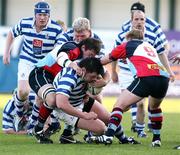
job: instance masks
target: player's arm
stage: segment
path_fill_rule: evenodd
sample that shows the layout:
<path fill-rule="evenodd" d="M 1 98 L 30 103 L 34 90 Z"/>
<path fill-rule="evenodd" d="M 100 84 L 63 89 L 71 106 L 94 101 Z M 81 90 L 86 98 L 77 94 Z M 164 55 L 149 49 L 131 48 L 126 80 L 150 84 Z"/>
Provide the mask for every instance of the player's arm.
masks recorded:
<path fill-rule="evenodd" d="M 4 55 L 3 56 L 3 63 L 5 64 L 9 64 L 10 62 L 11 47 L 12 44 L 14 39 L 11 31 L 10 30 L 7 36 L 5 47 Z"/>
<path fill-rule="evenodd" d="M 126 57 L 126 50 L 125 46 L 126 48 L 126 43 L 122 43 L 124 44 L 119 45 L 113 49 L 109 55 L 107 55 L 101 59 L 101 64 L 105 65 L 113 61 L 117 61 L 117 59 L 125 59 Z"/>
<path fill-rule="evenodd" d="M 81 69 L 77 64 L 77 63 L 70 60 L 67 53 L 65 52 L 60 52 L 58 55 L 57 62 L 60 66 L 65 67 L 70 67 L 74 69 L 74 71 L 75 69 L 78 75 L 82 75 L 82 70 Z"/>
<path fill-rule="evenodd" d="M 170 50 L 170 46 L 168 42 L 164 45 L 165 52 L 167 56 L 168 55 Z"/>
<path fill-rule="evenodd" d="M 113 61 L 111 60 L 109 55 L 107 55 L 102 58 L 101 59 L 101 63 L 102 65 L 106 65 L 111 62 Z"/>
<path fill-rule="evenodd" d="M 61 94 L 57 94 L 56 97 L 56 103 L 57 107 L 61 109 L 66 113 L 70 115 L 78 117 L 84 119 L 88 120 L 95 119 L 97 118 L 97 114 L 96 114 L 92 112 L 89 113 L 83 112 L 79 110 L 72 106 L 69 102 L 69 97 L 65 95 Z"/>
<path fill-rule="evenodd" d="M 170 78 L 172 82 L 175 80 L 175 76 L 172 70 L 171 70 L 167 56 L 165 52 L 161 52 L 163 53 L 158 54 L 160 60 L 163 65 L 166 69 L 169 74 L 170 74 Z"/>

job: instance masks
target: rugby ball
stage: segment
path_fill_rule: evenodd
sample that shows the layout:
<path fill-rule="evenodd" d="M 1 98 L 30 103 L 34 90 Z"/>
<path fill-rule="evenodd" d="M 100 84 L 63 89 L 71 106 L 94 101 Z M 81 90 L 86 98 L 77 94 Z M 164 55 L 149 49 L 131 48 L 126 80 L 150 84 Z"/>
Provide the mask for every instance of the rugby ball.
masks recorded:
<path fill-rule="evenodd" d="M 99 87 L 99 88 L 91 86 L 92 85 L 88 85 L 88 92 L 93 95 L 97 95 L 102 91 L 103 87 Z"/>

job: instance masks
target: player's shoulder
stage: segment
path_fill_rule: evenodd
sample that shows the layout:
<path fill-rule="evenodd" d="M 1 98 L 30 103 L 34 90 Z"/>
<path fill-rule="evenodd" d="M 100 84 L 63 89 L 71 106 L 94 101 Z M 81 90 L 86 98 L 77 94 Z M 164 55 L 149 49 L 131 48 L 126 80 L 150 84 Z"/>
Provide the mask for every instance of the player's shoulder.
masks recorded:
<path fill-rule="evenodd" d="M 91 37 L 98 40 L 101 40 L 99 36 L 99 35 L 94 32 L 92 32 Z"/>
<path fill-rule="evenodd" d="M 146 23 L 145 23 L 147 27 L 151 28 L 152 29 L 158 27 L 160 27 L 160 24 L 158 22 L 151 18 L 147 17 L 146 18 Z"/>
<path fill-rule="evenodd" d="M 157 37 L 156 33 L 154 33 L 154 32 L 150 27 L 146 27 L 145 34 L 146 35 L 147 35 L 151 37 Z"/>
<path fill-rule="evenodd" d="M 73 40 L 74 33 L 74 29 L 73 28 L 69 28 L 71 29 L 68 29 L 68 31 L 63 33 L 64 36 L 69 40 Z"/>
<path fill-rule="evenodd" d="M 127 34 L 130 30 L 131 29 L 127 29 L 125 30 L 121 30 L 118 34 L 118 40 L 119 38 L 122 42 L 124 40 Z"/>
<path fill-rule="evenodd" d="M 61 49 L 67 49 L 71 50 L 77 47 L 77 44 L 73 41 L 67 41 L 69 42 L 65 42 L 61 47 Z"/>
<path fill-rule="evenodd" d="M 74 69 L 70 67 L 64 67 L 62 70 L 62 76 L 68 77 L 69 78 L 65 79 L 69 81 L 70 79 L 70 81 L 73 80 L 77 81 L 78 77 L 79 77 Z M 69 76 L 66 76 L 67 75 Z"/>
<path fill-rule="evenodd" d="M 122 31 L 126 31 L 124 30 L 129 29 L 130 26 L 131 28 L 131 20 L 127 20 L 129 21 L 126 21 L 122 24 L 121 29 Z"/>
<path fill-rule="evenodd" d="M 33 17 L 24 17 L 26 18 L 22 18 L 20 21 L 21 24 L 33 24 L 34 22 L 34 21 Z"/>
<path fill-rule="evenodd" d="M 50 28 L 56 29 L 62 31 L 62 27 L 55 21 L 51 19 L 48 19 L 51 21 L 49 21 L 47 26 Z"/>

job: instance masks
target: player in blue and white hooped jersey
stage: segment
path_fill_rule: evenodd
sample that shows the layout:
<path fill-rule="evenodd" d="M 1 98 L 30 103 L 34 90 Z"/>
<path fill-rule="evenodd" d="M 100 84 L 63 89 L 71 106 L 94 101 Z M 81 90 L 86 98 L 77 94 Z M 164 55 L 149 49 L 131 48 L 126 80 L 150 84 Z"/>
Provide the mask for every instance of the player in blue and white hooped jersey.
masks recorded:
<path fill-rule="evenodd" d="M 63 34 L 60 39 L 61 44 L 62 44 L 69 41 L 76 41 L 74 42 L 78 43 L 83 40 L 90 37 L 102 41 L 100 37 L 96 34 L 92 32 L 90 24 L 90 21 L 86 18 L 79 17 L 75 19 L 72 25 L 72 28 L 67 31 L 68 32 L 63 33 Z M 98 56 L 96 57 L 100 57 L 104 56 L 105 52 L 104 54 L 104 48 L 105 48 L 103 44 L 102 43 L 102 47 L 100 52 Z"/>
<path fill-rule="evenodd" d="M 148 17 L 146 17 L 145 22 L 145 27 L 151 29 L 153 33 L 157 35 L 157 37 L 161 40 L 163 45 L 165 46 L 168 46 L 168 42 L 164 33 L 161 28 L 160 24 L 158 23 L 154 20 Z M 134 11 L 139 10 L 145 13 L 145 7 L 142 3 L 138 2 L 134 3 L 133 3 L 131 7 L 131 15 L 132 15 Z M 121 28 L 122 28 L 122 31 L 126 31 L 128 29 L 132 26 L 131 20 L 126 21 L 124 24 L 123 24 Z M 167 48 L 169 47 L 165 47 Z"/>
<path fill-rule="evenodd" d="M 48 3 L 44 2 L 39 2 L 35 4 L 34 13 L 34 17 L 22 19 L 18 24 L 14 26 L 8 34 L 7 39 L 7 41 L 5 51 L 3 58 L 4 64 L 9 64 L 10 62 L 10 48 L 13 41 L 17 36 L 22 35 L 24 40 L 23 41 L 22 49 L 20 53 L 19 59 L 18 70 L 18 90 L 16 95 L 15 96 L 15 102 L 17 110 L 17 114 L 19 117 L 19 119 L 17 119 L 17 131 L 18 129 L 18 123 L 20 119 L 21 119 L 23 115 L 22 108 L 27 99 L 30 89 L 28 82 L 28 78 L 29 74 L 34 67 L 34 65 L 37 61 L 41 59 L 48 53 L 58 44 L 60 36 L 63 31 L 60 25 L 54 21 L 50 19 L 50 7 Z"/>
<path fill-rule="evenodd" d="M 65 33 L 61 36 L 60 40 L 62 44 L 68 41 L 76 41 L 74 42 L 79 43 L 81 41 L 90 37 L 90 38 L 94 38 L 100 40 L 101 40 L 99 36 L 97 34 L 93 33 L 91 29 L 90 22 L 87 18 L 86 18 L 79 17 L 75 19 L 72 25 L 72 29 L 71 29 Z M 105 82 L 105 86 L 110 80 L 110 75 L 106 70 L 106 73 L 103 78 L 99 78 L 99 83 Z M 92 95 L 93 98 L 100 102 L 102 102 L 102 95 L 100 94 L 96 95 Z M 100 57 L 104 56 L 104 48 L 105 48 L 103 44 L 102 43 L 102 47 L 100 53 L 95 57 Z M 65 128 L 70 128 L 66 126 L 65 126 Z"/>
<path fill-rule="evenodd" d="M 149 42 L 152 46 L 156 48 L 157 52 L 160 53 L 165 52 L 164 50 L 164 46 L 162 43 L 162 42 L 152 30 L 147 27 L 145 27 L 145 16 L 144 12 L 138 10 L 133 12 L 132 17 L 131 24 L 132 26 L 127 29 L 126 30 L 119 33 L 115 43 L 116 46 L 121 44 L 126 41 L 126 39 L 125 37 L 127 33 L 128 32 L 133 29 L 139 29 L 143 31 L 144 35 L 144 41 L 145 41 Z M 140 118 L 140 119 L 136 121 L 136 129 L 139 137 L 146 137 L 146 133 L 144 131 L 145 126 L 144 119 L 145 112 L 144 111 L 143 103 L 142 101 L 138 103 L 138 108 L 134 104 L 131 109 L 132 109 L 133 120 L 136 120 L 136 115 L 138 109 L 138 112 L 138 118 Z M 120 60 L 118 63 L 118 64 L 120 68 L 120 75 L 119 73 L 120 85 L 122 89 L 123 89 L 127 88 L 130 83 L 132 82 L 133 78 L 133 77 L 126 62 L 124 60 Z M 114 67 L 112 77 L 117 77 L 117 73 L 115 70 L 115 63 L 114 62 L 112 66 Z"/>
<path fill-rule="evenodd" d="M 27 130 L 26 126 L 29 119 L 29 117 L 31 114 L 33 104 L 35 101 L 35 93 L 31 92 L 30 92 L 27 103 L 26 104 L 23 108 L 24 120 L 23 119 L 24 123 L 22 127 L 21 125 L 21 129 L 20 131 L 16 131 L 15 127 L 14 126 L 14 120 L 16 116 L 16 110 L 14 100 L 14 98 L 13 98 L 10 100 L 8 102 L 5 106 L 3 112 L 2 125 L 2 129 L 4 133 L 9 134 L 27 134 Z"/>
<path fill-rule="evenodd" d="M 102 104 L 91 98 L 88 100 L 83 99 L 86 97 L 88 83 L 94 83 L 97 79 L 99 75 L 103 76 L 104 72 L 103 68 L 98 58 L 85 58 L 79 62 L 79 67 L 82 68 L 83 76 L 79 76 L 76 71 L 71 68 L 63 68 L 61 72 L 57 74 L 54 80 L 53 84 L 56 91 L 56 102 L 57 110 L 59 114 L 59 118 L 65 122 L 73 127 L 78 127 L 78 128 L 90 131 L 94 133 L 101 134 L 106 130 L 106 126 L 110 116 L 106 109 L 104 108 Z M 127 143 L 135 144 L 139 143 L 132 138 L 129 138 L 124 135 L 123 130 L 120 125 L 116 132 L 116 137 L 119 139 L 120 143 Z M 60 142 L 63 137 L 67 138 L 64 131 L 64 135 L 61 136 Z M 69 143 L 77 143 L 72 140 L 71 142 L 69 138 Z M 67 133 L 65 133 L 69 136 L 67 129 Z"/>

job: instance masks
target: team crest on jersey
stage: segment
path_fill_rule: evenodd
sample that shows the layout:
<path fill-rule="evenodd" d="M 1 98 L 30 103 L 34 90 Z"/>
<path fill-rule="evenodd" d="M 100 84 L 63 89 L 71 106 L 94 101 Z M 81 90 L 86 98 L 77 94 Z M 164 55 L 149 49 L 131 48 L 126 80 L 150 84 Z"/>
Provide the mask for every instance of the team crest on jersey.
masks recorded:
<path fill-rule="evenodd" d="M 38 55 L 42 53 L 43 40 L 42 42 L 42 40 L 34 39 L 33 40 L 33 51 L 35 55 Z"/>
<path fill-rule="evenodd" d="M 49 39 L 49 34 L 47 34 L 49 33 L 45 34 L 45 38 L 48 39 Z"/>
<path fill-rule="evenodd" d="M 23 74 L 22 72 L 21 77 L 24 78 L 25 76 L 24 72 Z"/>

